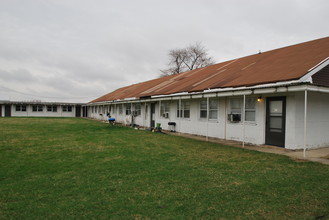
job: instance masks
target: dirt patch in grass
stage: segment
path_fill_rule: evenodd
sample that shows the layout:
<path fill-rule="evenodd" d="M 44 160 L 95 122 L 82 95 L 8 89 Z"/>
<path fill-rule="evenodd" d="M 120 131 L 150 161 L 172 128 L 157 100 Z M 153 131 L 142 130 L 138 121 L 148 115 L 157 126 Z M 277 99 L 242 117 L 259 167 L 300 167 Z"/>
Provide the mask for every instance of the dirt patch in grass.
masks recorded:
<path fill-rule="evenodd" d="M 327 155 L 321 158 L 325 159 L 328 159 L 329 161 L 329 155 Z"/>
<path fill-rule="evenodd" d="M 308 162 L 308 160 L 299 158 L 291 158 L 293 161 L 298 162 Z"/>

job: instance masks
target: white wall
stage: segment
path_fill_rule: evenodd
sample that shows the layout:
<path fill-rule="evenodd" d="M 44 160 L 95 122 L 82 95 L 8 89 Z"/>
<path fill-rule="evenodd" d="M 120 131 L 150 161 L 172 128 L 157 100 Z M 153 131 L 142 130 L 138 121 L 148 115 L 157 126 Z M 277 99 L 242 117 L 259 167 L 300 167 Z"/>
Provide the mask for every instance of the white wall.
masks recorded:
<path fill-rule="evenodd" d="M 88 106 L 88 117 L 93 118 L 98 120 L 107 121 L 108 119 L 107 112 L 109 112 L 111 117 L 114 118 L 116 122 L 126 125 L 130 125 L 132 123 L 132 119 L 131 115 L 126 115 L 126 108 L 125 104 L 105 104 L 107 105 L 98 105 L 94 107 L 94 111 L 92 111 L 92 105 Z M 145 127 L 149 127 L 150 125 L 150 104 L 148 103 L 141 103 L 141 115 L 137 116 L 134 117 L 134 124 Z M 120 105 L 122 105 L 122 112 L 120 115 L 119 108 Z M 110 107 L 109 106 L 111 105 L 111 111 L 109 111 Z M 146 113 L 146 109 L 147 107 L 147 111 Z M 134 108 L 131 109 L 134 110 Z"/>
<path fill-rule="evenodd" d="M 285 148 L 290 149 L 302 149 L 304 137 L 304 92 L 293 92 L 287 93 L 266 94 L 262 95 L 262 101 L 256 103 L 256 118 L 255 122 L 235 123 L 230 122 L 226 119 L 229 112 L 229 97 L 218 97 L 218 120 L 212 120 L 200 119 L 199 114 L 199 105 L 200 99 L 189 99 L 190 105 L 190 118 L 186 119 L 176 117 L 178 100 L 170 100 L 170 107 L 169 118 L 160 117 L 160 102 L 156 102 L 155 115 L 155 123 L 161 123 L 162 129 L 167 130 L 171 129 L 167 122 L 176 122 L 175 131 L 197 135 L 213 137 L 230 140 L 243 141 L 249 143 L 258 145 L 265 144 L 266 114 L 266 98 L 276 96 L 286 96 L 286 121 Z M 307 148 L 313 148 L 329 146 L 329 94 L 309 92 L 308 97 L 307 140 Z M 148 101 L 141 105 L 141 115 L 136 117 L 134 123 L 140 126 L 150 127 L 150 117 L 151 105 Z M 111 114 L 119 123 L 127 124 L 131 124 L 131 116 L 125 116 L 125 105 L 123 105 L 123 114 L 119 114 L 118 103 Z M 88 116 L 94 118 L 101 120 L 107 120 L 106 114 L 98 112 L 92 113 L 91 108 L 88 111 Z"/>
<path fill-rule="evenodd" d="M 312 92 L 308 92 L 307 115 L 307 123 L 306 148 L 314 148 L 325 147 L 329 146 L 329 115 L 328 117 L 329 110 L 329 94 L 324 93 Z M 299 92 L 294 94 L 294 99 L 290 100 L 290 104 L 289 109 L 290 114 L 287 121 L 286 144 L 286 148 L 291 149 L 303 149 L 304 145 L 304 92 Z"/>
<path fill-rule="evenodd" d="M 33 112 L 32 109 L 32 105 L 26 105 L 26 111 L 16 111 L 16 106 L 17 105 L 13 104 L 11 106 L 11 116 L 14 117 L 75 117 L 76 113 L 75 108 L 76 107 L 72 105 L 72 111 L 70 112 L 63 112 L 62 110 L 62 106 L 58 105 L 57 106 L 57 112 L 48 112 L 47 110 L 47 106 L 45 105 L 43 105 L 43 111 L 39 112 Z"/>
<path fill-rule="evenodd" d="M 243 141 L 243 123 L 231 123 L 227 121 L 227 113 L 229 109 L 227 98 L 223 97 L 217 98 L 218 102 L 218 116 L 217 120 L 211 120 L 201 119 L 199 116 L 199 105 L 200 99 L 189 99 L 190 105 L 190 118 L 179 118 L 176 116 L 177 112 L 177 104 L 178 100 L 170 100 L 170 108 L 169 117 L 167 118 L 160 116 L 160 102 L 156 102 L 155 109 L 155 123 L 161 123 L 162 129 L 167 130 L 171 129 L 167 122 L 176 122 L 175 130 L 179 132 L 225 139 Z M 264 103 L 256 103 L 256 122 L 246 122 L 245 127 L 245 141 L 255 144 L 263 144 L 265 139 L 263 130 L 265 129 L 264 127 L 265 119 Z M 147 102 L 142 104 L 141 108 L 142 114 L 134 118 L 134 123 L 140 126 L 150 127 L 151 112 L 151 104 Z M 119 114 L 119 104 L 116 104 L 115 110 L 111 112 L 111 116 L 115 118 L 117 122 L 127 125 L 131 123 L 131 115 L 127 116 L 125 113 L 125 105 L 123 103 L 122 114 Z M 100 110 L 105 108 L 99 106 L 93 110 L 89 107 L 88 112 L 88 116 L 99 120 L 107 120 L 107 116 Z M 147 112 L 145 111 L 147 107 Z"/>
<path fill-rule="evenodd" d="M 199 105 L 200 99 L 190 99 L 190 119 L 180 118 L 176 117 L 177 104 L 177 100 L 171 101 L 170 110 L 170 117 L 166 119 L 162 117 L 157 117 L 156 123 L 161 123 L 161 127 L 164 129 L 169 130 L 168 122 L 171 121 L 176 122 L 176 131 L 180 132 L 187 133 L 204 136 L 213 137 L 224 139 L 232 140 L 243 141 L 243 123 L 232 123 L 227 121 L 227 113 L 229 110 L 228 99 L 224 97 L 222 98 L 217 98 L 218 102 L 218 116 L 217 120 L 211 120 L 201 119 L 199 116 Z M 265 118 L 264 116 L 265 112 L 264 108 L 265 106 L 263 102 L 261 102 L 256 104 L 256 122 L 245 122 L 245 142 L 256 144 L 263 144 L 265 141 L 265 132 L 262 131 L 265 129 Z M 156 113 L 160 112 L 158 111 L 158 104 Z"/>

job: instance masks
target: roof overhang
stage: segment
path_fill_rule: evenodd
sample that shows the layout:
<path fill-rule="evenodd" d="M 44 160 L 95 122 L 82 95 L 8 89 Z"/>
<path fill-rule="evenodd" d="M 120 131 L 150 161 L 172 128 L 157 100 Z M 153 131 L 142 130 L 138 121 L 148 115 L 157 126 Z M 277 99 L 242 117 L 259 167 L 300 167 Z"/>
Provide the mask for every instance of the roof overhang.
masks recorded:
<path fill-rule="evenodd" d="M 284 93 L 304 91 L 309 91 L 325 93 L 329 93 L 329 87 L 319 86 L 313 85 L 307 82 L 302 83 L 297 81 L 291 81 L 288 83 L 280 83 L 249 87 L 231 88 L 219 89 L 209 90 L 191 93 L 181 93 L 166 95 L 153 96 L 148 99 L 135 99 L 130 101 L 128 100 L 117 100 L 108 102 L 91 103 L 87 105 L 98 105 L 115 104 L 138 103 L 173 100 L 186 99 L 195 99 L 217 97 L 226 97 L 237 96 L 250 95 L 273 94 Z"/>
<path fill-rule="evenodd" d="M 74 103 L 58 102 L 52 102 L 36 101 L 14 101 L 4 100 L 0 100 L 0 104 L 8 104 L 25 105 L 85 105 L 85 103 Z"/>
<path fill-rule="evenodd" d="M 308 73 L 306 74 L 302 77 L 301 77 L 299 81 L 302 82 L 308 82 L 312 83 L 312 77 L 315 73 L 319 71 L 328 65 L 329 65 L 329 57 L 328 57 L 322 61 L 318 64 L 313 67 L 309 70 L 308 69 Z"/>

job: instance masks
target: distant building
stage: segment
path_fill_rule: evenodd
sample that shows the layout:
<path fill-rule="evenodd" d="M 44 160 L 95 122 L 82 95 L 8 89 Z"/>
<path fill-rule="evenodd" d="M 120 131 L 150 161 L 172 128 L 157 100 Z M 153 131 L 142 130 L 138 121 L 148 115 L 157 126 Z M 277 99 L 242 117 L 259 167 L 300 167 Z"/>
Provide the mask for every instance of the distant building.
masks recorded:
<path fill-rule="evenodd" d="M 38 102 L 16 101 L 0 101 L 0 117 L 78 117 L 87 116 L 86 109 L 82 107 L 82 103 L 71 103 L 49 102 Z"/>
<path fill-rule="evenodd" d="M 151 128 L 160 122 L 163 129 L 230 140 L 235 140 L 259 145 L 264 144 L 273 145 L 292 149 L 315 148 L 329 146 L 329 37 L 324 38 L 228 61 L 171 76 L 156 79 L 120 88 L 88 103 L 86 110 L 88 117 L 105 120 L 108 113 L 118 121 L 124 124 L 134 124 Z"/>

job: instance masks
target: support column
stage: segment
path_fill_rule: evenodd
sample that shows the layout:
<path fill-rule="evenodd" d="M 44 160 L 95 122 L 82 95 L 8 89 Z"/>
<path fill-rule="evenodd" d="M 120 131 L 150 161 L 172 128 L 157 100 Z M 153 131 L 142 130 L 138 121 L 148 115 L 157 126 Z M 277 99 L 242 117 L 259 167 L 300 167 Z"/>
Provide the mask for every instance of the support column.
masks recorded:
<path fill-rule="evenodd" d="M 303 156 L 305 159 L 306 155 L 306 146 L 307 136 L 306 138 L 307 132 L 307 105 L 308 97 L 308 93 L 307 89 L 305 89 L 304 96 L 304 132 L 303 149 Z"/>
<path fill-rule="evenodd" d="M 243 120 L 243 141 L 242 146 L 245 147 L 245 101 L 246 103 L 245 95 L 243 95 L 243 114 L 242 112 Z"/>
<path fill-rule="evenodd" d="M 208 127 L 209 123 L 208 125 L 209 121 L 209 97 L 207 97 L 207 116 L 206 121 L 207 119 L 206 126 L 206 141 L 208 141 L 208 130 L 209 128 Z"/>

